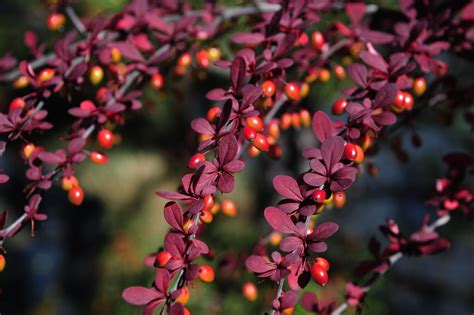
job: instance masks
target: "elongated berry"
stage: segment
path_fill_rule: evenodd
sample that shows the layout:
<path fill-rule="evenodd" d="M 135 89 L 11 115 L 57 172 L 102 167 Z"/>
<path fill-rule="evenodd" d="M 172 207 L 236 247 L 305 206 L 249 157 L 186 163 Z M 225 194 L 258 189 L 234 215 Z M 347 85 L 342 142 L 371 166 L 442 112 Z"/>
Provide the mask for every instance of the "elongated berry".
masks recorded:
<path fill-rule="evenodd" d="M 344 151 L 344 157 L 347 159 L 352 161 L 356 159 L 357 155 L 357 145 L 351 143 L 347 143 L 345 146 Z"/>
<path fill-rule="evenodd" d="M 328 280 L 328 274 L 327 272 L 321 265 L 317 264 L 313 264 L 313 265 L 311 268 L 311 275 L 314 281 L 319 284 L 319 285 L 324 286 L 327 284 Z"/>
<path fill-rule="evenodd" d="M 192 59 L 191 54 L 187 53 L 182 53 L 184 54 L 180 55 L 177 62 L 178 66 L 185 68 L 186 68 L 191 65 Z"/>
<path fill-rule="evenodd" d="M 288 99 L 293 100 L 299 100 L 300 98 L 300 89 L 297 83 L 293 82 L 289 82 L 291 83 L 286 84 L 284 90 L 285 94 L 287 95 Z"/>
<path fill-rule="evenodd" d="M 328 271 L 330 269 L 330 265 L 329 261 L 322 257 L 317 257 L 315 260 L 315 264 L 320 265 L 324 270 Z"/>
<path fill-rule="evenodd" d="M 253 142 L 255 140 L 257 133 L 254 128 L 253 128 L 249 126 L 245 126 L 243 129 L 243 134 L 245 139 L 251 142 Z"/>
<path fill-rule="evenodd" d="M 413 108 L 414 104 L 414 100 L 413 96 L 409 93 L 408 92 L 404 92 L 404 108 L 407 110 L 411 110 Z"/>
<path fill-rule="evenodd" d="M 201 153 L 196 153 L 189 159 L 188 163 L 188 167 L 192 169 L 196 169 L 199 164 L 204 161 L 205 161 L 205 156 Z"/>
<path fill-rule="evenodd" d="M 26 104 L 23 98 L 17 98 L 13 99 L 9 106 L 9 111 L 12 111 L 16 109 L 22 109 L 24 108 Z"/>
<path fill-rule="evenodd" d="M 213 268 L 209 265 L 201 265 L 198 270 L 198 277 L 199 277 L 201 281 L 208 283 L 212 282 L 214 279 L 215 278 L 215 274 Z"/>
<path fill-rule="evenodd" d="M 28 160 L 31 155 L 35 149 L 36 147 L 33 143 L 29 143 L 24 146 L 22 152 L 23 150 L 23 157 L 26 159 L 24 160 Z"/>
<path fill-rule="evenodd" d="M 215 201 L 213 195 L 208 195 L 204 197 L 204 205 L 202 211 L 210 211 L 214 205 L 215 203 Z"/>
<path fill-rule="evenodd" d="M 289 113 L 285 113 L 281 116 L 280 121 L 280 125 L 281 129 L 286 130 L 290 127 L 292 122 L 291 121 L 291 114 Z"/>
<path fill-rule="evenodd" d="M 246 119 L 247 125 L 254 129 L 255 131 L 259 132 L 263 131 L 264 127 L 263 121 L 262 121 L 260 117 L 256 116 L 251 116 L 253 117 L 249 117 Z"/>
<path fill-rule="evenodd" d="M 216 122 L 219 115 L 221 111 L 222 110 L 218 107 L 212 107 L 212 108 L 208 110 L 206 117 L 209 122 L 212 123 Z"/>
<path fill-rule="evenodd" d="M 262 87 L 262 94 L 268 97 L 272 97 L 275 93 L 276 89 L 276 87 L 273 81 L 269 80 L 267 80 L 263 82 Z"/>
<path fill-rule="evenodd" d="M 49 68 L 44 68 L 46 69 L 42 69 L 38 75 L 38 82 L 41 83 L 45 82 L 53 78 L 55 74 L 55 72 L 53 69 Z"/>
<path fill-rule="evenodd" d="M 340 65 L 336 64 L 335 66 L 334 64 L 333 70 L 334 74 L 338 80 L 344 80 L 346 76 L 345 68 Z"/>
<path fill-rule="evenodd" d="M 96 65 L 91 68 L 89 72 L 89 80 L 93 85 L 97 85 L 100 84 L 104 76 L 104 72 L 101 66 Z"/>
<path fill-rule="evenodd" d="M 3 271 L 5 268 L 6 264 L 6 260 L 4 256 L 5 255 L 0 254 L 0 272 L 4 272 Z"/>
<path fill-rule="evenodd" d="M 162 88 L 164 84 L 164 80 L 163 76 L 159 73 L 154 73 L 156 74 L 153 74 L 150 80 L 150 83 L 153 88 L 158 90 Z"/>
<path fill-rule="evenodd" d="M 257 287 L 251 282 L 246 282 L 242 287 L 242 293 L 246 300 L 247 299 L 249 301 L 254 301 L 256 300 L 258 296 Z"/>
<path fill-rule="evenodd" d="M 196 54 L 196 63 L 199 67 L 204 68 L 204 69 L 209 67 L 210 63 L 209 56 L 208 52 L 205 50 L 199 50 Z"/>
<path fill-rule="evenodd" d="M 228 216 L 235 217 L 237 214 L 237 207 L 235 203 L 231 200 L 228 200 L 228 199 L 221 202 L 221 209 L 224 214 Z"/>
<path fill-rule="evenodd" d="M 61 185 L 62 189 L 66 191 L 70 191 L 73 187 L 78 186 L 79 186 L 79 182 L 78 179 L 74 176 L 64 176 L 61 181 Z"/>
<path fill-rule="evenodd" d="M 158 252 L 156 256 L 156 266 L 159 267 L 163 267 L 169 262 L 172 257 L 171 253 L 166 250 L 162 250 Z"/>
<path fill-rule="evenodd" d="M 49 15 L 47 19 L 47 23 L 48 29 L 52 31 L 56 31 L 61 30 L 64 26 L 66 19 L 64 15 L 60 13 L 53 13 Z"/>
<path fill-rule="evenodd" d="M 346 110 L 347 102 L 345 99 L 339 99 L 333 104 L 331 108 L 331 112 L 335 115 L 342 115 L 344 114 Z"/>
<path fill-rule="evenodd" d="M 318 49 L 319 50 L 323 47 L 325 43 L 325 39 L 323 34 L 321 32 L 317 31 L 316 31 L 312 33 L 311 38 L 311 42 L 314 48 Z"/>
<path fill-rule="evenodd" d="M 82 204 L 84 197 L 84 193 L 81 187 L 77 186 L 75 186 L 71 188 L 68 193 L 68 200 L 74 205 L 78 206 Z"/>
<path fill-rule="evenodd" d="M 201 223 L 208 224 L 212 222 L 213 220 L 213 216 L 211 212 L 212 211 L 201 211 L 200 215 L 200 219 Z"/>
<path fill-rule="evenodd" d="M 323 68 L 319 71 L 318 78 L 319 82 L 322 83 L 326 83 L 330 80 L 331 76 L 329 69 Z"/>
<path fill-rule="evenodd" d="M 181 305 L 186 305 L 190 297 L 190 295 L 189 290 L 185 287 L 184 287 L 180 289 L 181 294 L 180 295 L 175 301 L 178 303 L 183 304 Z"/>
<path fill-rule="evenodd" d="M 345 191 L 339 191 L 333 193 L 334 197 L 334 201 L 333 202 L 335 207 L 337 208 L 341 208 L 345 205 L 346 201 L 346 195 Z"/>
<path fill-rule="evenodd" d="M 95 151 L 90 154 L 90 158 L 93 163 L 100 165 L 104 165 L 108 163 L 108 158 L 104 153 L 96 151 Z"/>
<path fill-rule="evenodd" d="M 253 145 L 259 150 L 265 152 L 269 151 L 269 144 L 267 139 L 263 134 L 259 133 L 257 133 L 253 142 Z"/>
<path fill-rule="evenodd" d="M 405 105 L 405 97 L 404 92 L 399 90 L 396 95 L 395 100 L 394 98 L 393 104 L 397 107 L 401 109 L 403 109 Z"/>
<path fill-rule="evenodd" d="M 426 90 L 427 87 L 425 79 L 423 77 L 419 77 L 415 79 L 414 79 L 412 88 L 414 93 L 419 96 L 423 94 Z"/>

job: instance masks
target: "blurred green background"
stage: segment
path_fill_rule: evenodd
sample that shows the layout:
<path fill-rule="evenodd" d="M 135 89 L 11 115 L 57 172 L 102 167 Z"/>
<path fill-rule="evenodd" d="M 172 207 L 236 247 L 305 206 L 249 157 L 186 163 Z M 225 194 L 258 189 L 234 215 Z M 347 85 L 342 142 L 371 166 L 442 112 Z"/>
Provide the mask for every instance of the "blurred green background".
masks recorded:
<path fill-rule="evenodd" d="M 165 201 L 155 196 L 155 191 L 176 189 L 188 158 L 196 147 L 197 139 L 188 127 L 191 120 L 206 113 L 212 104 L 206 100 L 205 93 L 212 88 L 228 86 L 224 79 L 210 75 L 198 81 L 200 74 L 167 81 L 161 94 L 147 88 L 143 97 L 145 108 L 128 116 L 125 126 L 116 130 L 122 137 L 122 143 L 109 152 L 109 165 L 103 167 L 83 162 L 77 175 L 86 194 L 85 203 L 78 208 L 67 203 L 67 195 L 57 185 L 46 194 L 42 209 L 49 217 L 46 222 L 37 224 L 36 236 L 31 237 L 28 226 L 17 236 L 6 243 L 7 267 L 0 277 L 0 313 L 5 314 L 140 314 L 141 310 L 123 302 L 120 296 L 123 289 L 131 285 L 150 285 L 155 272 L 144 267 L 144 257 L 160 248 L 167 227 L 161 214 Z M 335 220 L 342 228 L 329 242 L 329 251 L 323 255 L 331 261 L 330 284 L 323 291 L 312 284 L 306 289 L 315 292 L 324 299 L 343 299 L 345 282 L 353 279 L 352 272 L 359 261 L 369 257 L 366 245 L 370 237 L 387 218 L 396 218 L 407 233 L 416 229 L 424 213 L 431 210 L 422 203 L 434 192 L 434 180 L 444 174 L 444 168 L 440 161 L 443 154 L 454 150 L 474 153 L 468 127 L 458 114 L 454 115 L 454 125 L 440 127 L 433 112 L 426 112 L 416 130 L 424 139 L 423 147 L 415 149 L 410 143 L 413 130 L 405 128 L 398 130 L 411 159 L 406 164 L 399 163 L 389 149 L 388 140 L 382 140 L 379 152 L 372 161 L 379 167 L 379 176 L 373 177 L 364 172 L 348 193 L 348 205 L 343 209 L 325 211 L 320 220 Z M 269 231 L 262 214 L 265 207 L 279 200 L 271 186 L 271 179 L 278 174 L 297 175 L 307 165 L 299 155 L 302 149 L 317 142 L 308 129 L 298 132 L 290 130 L 282 138 L 283 158 L 276 162 L 263 155 L 249 162 L 243 174 L 237 176 L 237 189 L 229 196 L 238 204 L 238 216 L 233 218 L 218 214 L 213 223 L 206 227 L 203 237 L 216 252 L 216 258 L 211 263 L 219 270 L 216 282 L 204 285 L 196 281 L 191 288 L 189 307 L 193 314 L 262 314 L 268 310 L 276 288 L 267 282 L 259 283 L 259 299 L 255 302 L 246 302 L 241 293 L 241 286 L 246 281 L 258 282 L 253 275 L 245 271 L 242 264 L 257 240 Z M 474 256 L 473 225 L 456 216 L 451 224 L 441 232 L 454 242 L 450 251 L 434 257 L 402 259 L 370 292 L 363 314 L 470 314 L 474 309 Z M 17 57 L 28 58 L 22 39 L 25 30 L 35 30 L 40 40 L 50 44 L 62 34 L 51 35 L 46 28 L 47 9 L 43 2 L 25 0 L 1 0 L 0 5 L 0 55 L 12 50 Z M 21 213 L 24 202 L 21 190 L 26 181 L 24 177 L 25 166 L 20 164 L 14 150 L 8 150 L 0 165 L 12 178 L 11 183 L 0 187 L 0 209 Z M 51 120 L 59 128 L 33 140 L 51 150 L 61 147 L 58 137 L 66 133 L 68 121 L 61 119 L 69 103 L 58 96 L 47 106 Z M 327 111 L 342 89 L 351 84 L 333 79 L 327 85 L 316 84 L 304 106 L 312 111 L 322 109 Z M 80 16 L 112 15 L 124 5 L 125 0 L 88 0 L 73 4 Z M 473 65 L 446 55 L 451 71 L 464 84 L 472 84 Z M 22 92 L 12 92 L 9 87 L 2 87 L 0 93 L 0 108 L 5 109 L 10 99 Z M 227 33 L 218 44 L 229 54 Z M 379 2 L 383 5 L 396 6 L 393 1 Z M 294 314 L 306 314 L 298 306 Z M 77 95 L 80 100 L 93 96 Z"/>

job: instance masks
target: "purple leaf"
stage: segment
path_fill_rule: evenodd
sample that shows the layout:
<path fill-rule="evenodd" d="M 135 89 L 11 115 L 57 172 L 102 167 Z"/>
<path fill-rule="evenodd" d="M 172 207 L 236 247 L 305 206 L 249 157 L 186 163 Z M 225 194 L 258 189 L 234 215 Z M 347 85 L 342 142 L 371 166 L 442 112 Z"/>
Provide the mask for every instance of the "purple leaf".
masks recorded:
<path fill-rule="evenodd" d="M 133 286 L 124 290 L 122 294 L 123 299 L 128 303 L 134 305 L 144 305 L 157 298 L 160 296 L 158 292 L 152 289 L 142 287 L 138 286 Z"/>
<path fill-rule="evenodd" d="M 353 82 L 362 87 L 366 87 L 367 85 L 367 69 L 364 65 L 357 63 L 352 63 L 348 68 L 348 75 Z"/>
<path fill-rule="evenodd" d="M 388 73 L 388 65 L 385 61 L 381 55 L 375 53 L 371 53 L 367 51 L 362 51 L 360 54 L 360 58 L 367 64 L 372 67 L 381 71 L 384 73 Z"/>
<path fill-rule="evenodd" d="M 170 202 L 165 205 L 164 211 L 164 215 L 165 219 L 171 227 L 172 227 L 177 230 L 182 230 L 183 224 L 183 215 L 181 210 L 179 206 L 174 202 Z"/>
<path fill-rule="evenodd" d="M 331 137 L 333 130 L 332 126 L 332 122 L 328 115 L 321 111 L 319 111 L 314 114 L 313 119 L 312 128 L 313 132 L 318 140 L 322 143 L 323 142 L 328 138 Z"/>
<path fill-rule="evenodd" d="M 312 234 L 315 235 L 316 238 L 320 240 L 325 239 L 331 236 L 337 232 L 339 228 L 339 227 L 336 223 L 332 222 L 325 222 L 316 226 Z"/>
<path fill-rule="evenodd" d="M 296 233 L 297 231 L 296 227 L 292 221 L 283 211 L 278 208 L 273 207 L 269 207 L 265 209 L 264 215 L 267 221 L 272 228 L 282 233 Z"/>
<path fill-rule="evenodd" d="M 283 175 L 277 175 L 273 180 L 273 185 L 275 189 L 278 193 L 279 194 L 284 197 L 292 200 L 301 201 L 304 199 L 301 193 L 297 183 L 292 177 Z"/>
<path fill-rule="evenodd" d="M 374 102 L 375 106 L 386 106 L 392 103 L 392 102 L 395 98 L 398 90 L 398 88 L 397 84 L 393 83 L 386 83 L 377 93 Z"/>

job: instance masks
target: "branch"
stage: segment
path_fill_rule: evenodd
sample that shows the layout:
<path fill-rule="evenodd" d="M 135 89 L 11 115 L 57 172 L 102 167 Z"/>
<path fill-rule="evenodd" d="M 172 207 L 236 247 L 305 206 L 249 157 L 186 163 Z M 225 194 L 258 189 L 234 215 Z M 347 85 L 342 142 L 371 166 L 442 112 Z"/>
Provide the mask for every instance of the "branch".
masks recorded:
<path fill-rule="evenodd" d="M 447 214 L 445 215 L 440 217 L 425 229 L 429 231 L 433 231 L 438 228 L 447 224 L 450 220 L 450 216 L 451 215 Z M 402 252 L 398 252 L 398 253 L 391 255 L 388 259 L 389 264 L 390 266 L 388 267 L 391 267 L 397 262 L 404 256 Z M 335 309 L 331 314 L 332 315 L 341 315 L 348 307 L 348 306 L 347 302 L 344 302 Z M 371 283 L 363 288 L 366 293 L 371 289 L 376 280 L 380 278 L 380 276 L 371 280 Z"/>
<path fill-rule="evenodd" d="M 67 6 L 65 10 L 68 16 L 76 29 L 81 35 L 85 35 L 87 32 L 86 28 L 82 22 L 76 14 L 74 10 L 71 6 Z"/>

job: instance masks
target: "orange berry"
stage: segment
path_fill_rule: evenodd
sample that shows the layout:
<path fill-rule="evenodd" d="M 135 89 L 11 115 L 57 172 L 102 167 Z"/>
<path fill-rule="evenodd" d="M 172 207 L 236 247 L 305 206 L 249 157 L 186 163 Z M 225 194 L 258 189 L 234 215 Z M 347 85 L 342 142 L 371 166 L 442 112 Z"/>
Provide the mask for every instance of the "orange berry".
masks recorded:
<path fill-rule="evenodd" d="M 151 78 L 150 83 L 153 88 L 158 90 L 162 88 L 164 84 L 164 80 L 163 76 L 159 73 L 154 73 Z"/>
<path fill-rule="evenodd" d="M 235 217 L 237 214 L 237 207 L 235 203 L 231 200 L 225 200 L 221 202 L 221 206 L 222 212 L 226 215 L 231 217 Z"/>
<path fill-rule="evenodd" d="M 73 187 L 78 186 L 79 186 L 79 182 L 77 178 L 74 176 L 64 176 L 63 178 L 62 176 L 61 185 L 62 189 L 66 191 L 70 191 Z"/>
<path fill-rule="evenodd" d="M 242 293 L 246 300 L 247 299 L 249 301 L 254 301 L 257 299 L 258 295 L 257 288 L 254 283 L 249 282 L 245 282 L 242 288 Z"/>
<path fill-rule="evenodd" d="M 101 66 L 96 65 L 91 68 L 89 72 L 89 81 L 94 85 L 99 85 L 102 80 L 104 76 L 104 72 Z"/>
<path fill-rule="evenodd" d="M 282 239 L 282 234 L 278 232 L 274 231 L 270 234 L 269 241 L 269 243 L 273 246 L 278 246 L 280 243 Z"/>
<path fill-rule="evenodd" d="M 2 256 L 0 253 L 0 272 L 4 272 L 3 271 L 5 268 L 6 264 L 6 260 L 3 254 Z"/>
<path fill-rule="evenodd" d="M 268 97 L 272 97 L 275 93 L 276 89 L 276 87 L 273 81 L 269 80 L 267 80 L 263 82 L 262 87 L 262 94 Z"/>
<path fill-rule="evenodd" d="M 333 70 L 334 74 L 338 80 L 344 80 L 346 76 L 345 68 L 337 64 L 333 66 Z"/>
<path fill-rule="evenodd" d="M 356 158 L 355 157 L 354 162 L 355 162 L 359 164 L 363 162 L 362 161 L 364 160 L 365 155 L 363 149 L 358 145 L 356 145 L 356 149 L 357 153 Z"/>
<path fill-rule="evenodd" d="M 24 146 L 22 152 L 23 150 L 23 157 L 26 159 L 24 160 L 28 160 L 31 155 L 35 149 L 36 148 L 34 144 L 30 143 Z"/>
<path fill-rule="evenodd" d="M 183 305 L 186 305 L 189 299 L 190 295 L 189 290 L 185 287 L 184 287 L 180 289 L 181 293 L 181 295 L 175 300 L 178 304 L 179 303 Z"/>
<path fill-rule="evenodd" d="M 300 98 L 304 98 L 308 95 L 310 91 L 310 87 L 308 83 L 305 82 L 301 84 L 300 91 Z"/>
<path fill-rule="evenodd" d="M 212 282 L 215 278 L 215 274 L 213 268 L 209 265 L 201 265 L 199 268 L 198 273 L 198 277 L 199 277 L 201 281 L 208 283 Z"/>
<path fill-rule="evenodd" d="M 273 137 L 273 138 L 278 139 L 280 135 L 280 128 L 277 122 L 276 121 L 272 121 L 267 127 L 268 134 Z"/>
<path fill-rule="evenodd" d="M 183 313 L 183 315 L 191 315 L 190 311 L 188 310 L 190 309 L 184 308 Z"/>
<path fill-rule="evenodd" d="M 201 223 L 208 224 L 212 222 L 213 220 L 213 216 L 211 212 L 212 211 L 201 211 L 200 215 L 200 219 Z"/>
<path fill-rule="evenodd" d="M 222 54 L 220 49 L 215 47 L 211 47 L 207 49 L 208 55 L 208 56 L 211 61 L 214 62 L 220 59 Z"/>
<path fill-rule="evenodd" d="M 38 82 L 41 83 L 45 82 L 53 78 L 55 74 L 55 72 L 53 69 L 49 68 L 46 68 L 41 70 L 38 76 Z"/>
<path fill-rule="evenodd" d="M 345 191 L 344 191 L 333 192 L 334 196 L 334 206 L 337 208 L 341 208 L 345 205 L 346 199 L 346 195 Z"/>
<path fill-rule="evenodd" d="M 13 85 L 15 89 L 21 89 L 26 87 L 30 84 L 29 83 L 28 79 L 24 76 L 20 76 L 19 78 L 14 81 Z"/>
<path fill-rule="evenodd" d="M 262 152 L 254 146 L 252 145 L 250 145 L 247 149 L 247 155 L 250 157 L 256 157 Z"/>
<path fill-rule="evenodd" d="M 248 126 L 252 128 L 256 131 L 259 132 L 263 131 L 264 127 L 263 121 L 262 121 L 260 117 L 256 116 L 251 116 L 253 117 L 248 117 L 246 121 Z"/>
<path fill-rule="evenodd" d="M 212 107 L 207 113 L 207 120 L 211 123 L 213 123 L 217 121 L 217 118 L 221 111 L 222 110 L 218 107 Z"/>
<path fill-rule="evenodd" d="M 287 113 L 284 113 L 281 117 L 280 121 L 280 125 L 281 129 L 286 130 L 291 126 L 291 114 Z"/>
<path fill-rule="evenodd" d="M 112 47 L 110 50 L 111 59 L 113 63 L 117 63 L 121 61 L 122 55 L 119 49 Z"/>
<path fill-rule="evenodd" d="M 427 87 L 425 79 L 422 77 L 418 77 L 420 78 L 416 78 L 413 82 L 413 92 L 418 96 L 423 95 L 426 90 Z"/>
<path fill-rule="evenodd" d="M 299 129 L 301 126 L 301 122 L 299 113 L 295 112 L 291 113 L 291 123 L 292 125 L 295 129 Z"/>
<path fill-rule="evenodd" d="M 318 78 L 320 83 L 327 83 L 330 79 L 331 75 L 329 70 L 325 68 L 324 68 L 319 71 L 319 74 Z"/>
<path fill-rule="evenodd" d="M 182 53 L 184 54 L 180 55 L 177 62 L 178 66 L 184 68 L 184 69 L 191 65 L 192 59 L 191 54 L 189 53 Z"/>
<path fill-rule="evenodd" d="M 60 13 L 53 13 L 49 15 L 47 19 L 47 23 L 48 29 L 52 31 L 56 31 L 61 30 L 64 26 L 66 19 L 64 15 Z"/>

